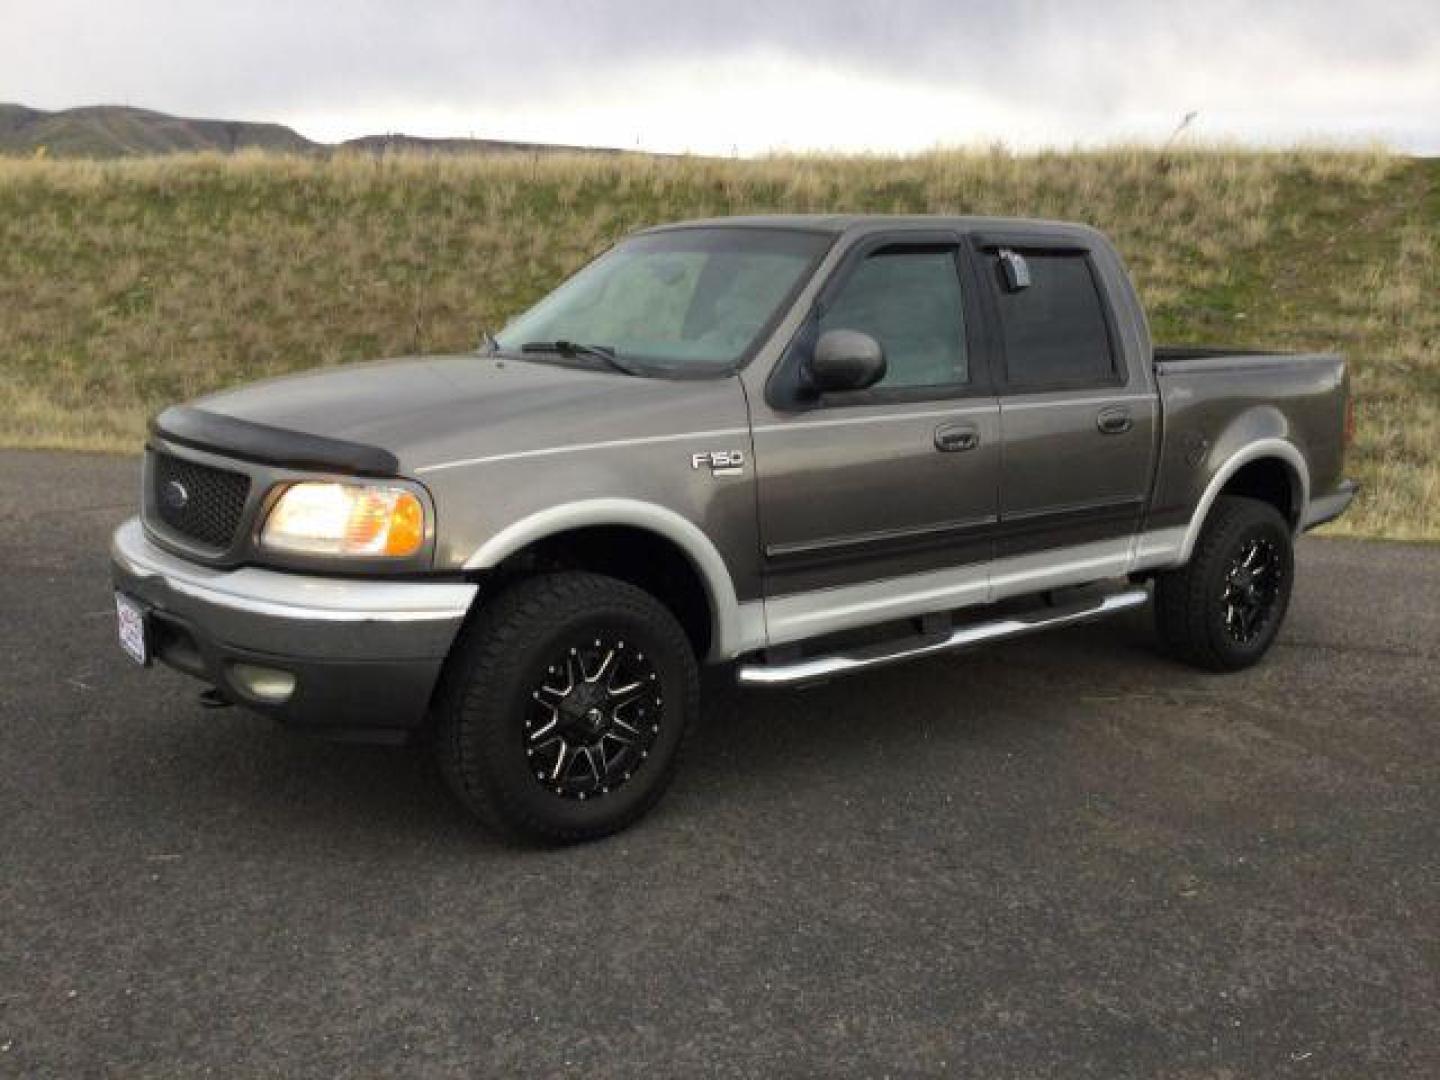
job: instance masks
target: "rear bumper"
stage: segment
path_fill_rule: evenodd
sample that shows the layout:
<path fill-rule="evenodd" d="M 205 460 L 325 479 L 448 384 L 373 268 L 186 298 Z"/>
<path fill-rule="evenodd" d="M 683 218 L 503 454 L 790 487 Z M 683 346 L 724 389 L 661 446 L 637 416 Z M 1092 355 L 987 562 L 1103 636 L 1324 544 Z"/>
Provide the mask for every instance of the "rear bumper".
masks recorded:
<path fill-rule="evenodd" d="M 216 570 L 178 558 L 150 543 L 136 518 L 117 529 L 110 549 L 114 587 L 141 602 L 146 608 L 153 653 L 161 662 L 213 684 L 224 698 L 295 725 L 321 729 L 335 735 L 385 737 L 422 724 L 444 660 L 478 589 L 470 582 L 360 580 L 304 575 L 253 568 Z M 284 694 L 255 679 L 255 669 L 293 676 L 293 688 Z"/>
<path fill-rule="evenodd" d="M 1310 500 L 1302 522 L 1302 529 L 1307 530 L 1320 526 L 1341 516 L 1350 506 L 1359 490 L 1359 484 L 1352 480 L 1342 480 L 1331 494 Z"/>

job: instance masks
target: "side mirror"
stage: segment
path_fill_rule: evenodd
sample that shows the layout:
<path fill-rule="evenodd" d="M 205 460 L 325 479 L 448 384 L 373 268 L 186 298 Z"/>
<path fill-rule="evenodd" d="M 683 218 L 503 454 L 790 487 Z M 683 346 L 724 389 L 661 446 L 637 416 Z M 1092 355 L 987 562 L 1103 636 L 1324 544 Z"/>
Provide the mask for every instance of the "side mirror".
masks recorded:
<path fill-rule="evenodd" d="M 820 336 L 807 366 L 807 373 L 812 387 L 822 393 L 844 392 L 869 388 L 881 380 L 888 370 L 883 348 L 877 340 L 865 333 L 853 330 L 835 329 L 827 331 Z"/>

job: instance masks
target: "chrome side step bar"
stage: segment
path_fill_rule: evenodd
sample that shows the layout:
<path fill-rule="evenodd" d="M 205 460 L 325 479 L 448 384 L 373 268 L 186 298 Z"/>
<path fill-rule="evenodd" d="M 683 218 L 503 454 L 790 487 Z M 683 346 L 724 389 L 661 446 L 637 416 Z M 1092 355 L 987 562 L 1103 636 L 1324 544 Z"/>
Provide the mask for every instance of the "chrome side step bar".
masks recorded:
<path fill-rule="evenodd" d="M 818 681 L 928 655 L 965 648 L 1048 629 L 1090 621 L 1142 605 L 1149 599 L 1146 588 L 1131 588 L 1095 599 L 1058 607 L 1042 607 L 1029 612 L 955 628 L 940 636 L 919 636 L 864 646 L 848 651 L 778 663 L 750 662 L 740 665 L 737 674 L 739 684 L 747 686 L 779 686 Z"/>

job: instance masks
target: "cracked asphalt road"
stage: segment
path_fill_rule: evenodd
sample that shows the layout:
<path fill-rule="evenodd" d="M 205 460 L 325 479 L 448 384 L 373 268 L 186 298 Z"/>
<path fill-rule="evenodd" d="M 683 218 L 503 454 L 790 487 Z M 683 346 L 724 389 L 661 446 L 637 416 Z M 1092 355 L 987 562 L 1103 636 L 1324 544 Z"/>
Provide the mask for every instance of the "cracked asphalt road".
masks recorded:
<path fill-rule="evenodd" d="M 464 818 L 418 752 L 310 742 L 235 710 L 204 712 L 182 675 L 133 668 L 116 648 L 105 554 L 108 532 L 132 511 L 135 462 L 101 456 L 0 452 L 0 534 L 9 565 L 0 577 L 0 1076 L 309 1075 L 1360 1077 L 1440 1076 L 1440 547 L 1304 540 L 1292 617 L 1268 662 L 1239 676 L 1200 675 L 1155 656 L 1145 614 L 954 657 L 925 661 L 801 692 L 741 692 L 711 677 L 704 728 L 668 800 L 634 831 L 584 848 L 539 852 L 502 848 Z"/>

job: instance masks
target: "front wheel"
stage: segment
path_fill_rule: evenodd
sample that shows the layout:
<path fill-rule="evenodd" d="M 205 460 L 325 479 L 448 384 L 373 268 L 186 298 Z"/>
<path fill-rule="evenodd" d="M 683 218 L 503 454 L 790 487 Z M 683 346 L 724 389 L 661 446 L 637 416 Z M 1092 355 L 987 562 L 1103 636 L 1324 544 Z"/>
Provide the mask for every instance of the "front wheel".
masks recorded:
<path fill-rule="evenodd" d="M 698 706 L 698 670 L 690 643 L 673 615 L 649 594 L 627 583 L 595 574 L 563 571 L 522 581 L 501 593 L 463 633 L 449 664 L 438 700 L 437 752 L 442 770 L 459 799 L 486 824 L 508 837 L 556 843 L 593 839 L 622 829 L 650 810 L 668 787 Z"/>
<path fill-rule="evenodd" d="M 1225 497 L 1217 502 L 1202 530 L 1189 564 L 1156 576 L 1155 603 L 1157 629 L 1163 645 L 1177 659 L 1208 670 L 1227 671 L 1242 669 L 1259 661 L 1272 645 L 1287 611 L 1293 583 L 1294 565 L 1291 533 L 1285 520 L 1273 506 L 1251 498 Z"/>

